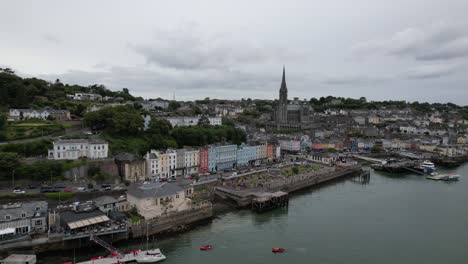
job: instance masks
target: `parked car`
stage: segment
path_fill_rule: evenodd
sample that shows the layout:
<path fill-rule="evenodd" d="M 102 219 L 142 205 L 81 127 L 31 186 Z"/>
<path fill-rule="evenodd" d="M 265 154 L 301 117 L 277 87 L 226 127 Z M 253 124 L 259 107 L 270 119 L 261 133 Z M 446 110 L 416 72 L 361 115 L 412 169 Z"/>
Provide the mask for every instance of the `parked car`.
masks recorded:
<path fill-rule="evenodd" d="M 74 191 L 68 188 L 65 188 L 63 191 L 63 192 L 67 193 L 71 193 Z"/>
<path fill-rule="evenodd" d="M 13 193 L 16 194 L 23 194 L 27 193 L 23 190 L 19 189 L 17 189 L 13 190 Z"/>
<path fill-rule="evenodd" d="M 112 186 L 109 184 L 103 184 L 102 183 L 101 188 L 105 188 L 104 189 Z"/>
<path fill-rule="evenodd" d="M 108 186 L 103 189 L 106 191 L 110 191 L 113 189 L 109 186 Z"/>
<path fill-rule="evenodd" d="M 77 187 L 77 190 L 81 192 L 86 190 L 86 188 L 84 187 Z"/>

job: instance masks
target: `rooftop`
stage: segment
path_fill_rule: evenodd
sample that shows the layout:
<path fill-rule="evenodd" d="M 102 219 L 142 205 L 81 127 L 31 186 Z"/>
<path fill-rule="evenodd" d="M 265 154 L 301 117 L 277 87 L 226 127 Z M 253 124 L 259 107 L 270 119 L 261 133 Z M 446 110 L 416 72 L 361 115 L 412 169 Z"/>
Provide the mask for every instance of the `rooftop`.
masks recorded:
<path fill-rule="evenodd" d="M 175 183 L 171 183 L 163 182 L 165 183 L 155 182 L 150 183 L 136 184 L 130 186 L 127 193 L 132 196 L 139 198 L 146 198 L 161 197 L 173 195 L 184 190 L 182 187 Z"/>

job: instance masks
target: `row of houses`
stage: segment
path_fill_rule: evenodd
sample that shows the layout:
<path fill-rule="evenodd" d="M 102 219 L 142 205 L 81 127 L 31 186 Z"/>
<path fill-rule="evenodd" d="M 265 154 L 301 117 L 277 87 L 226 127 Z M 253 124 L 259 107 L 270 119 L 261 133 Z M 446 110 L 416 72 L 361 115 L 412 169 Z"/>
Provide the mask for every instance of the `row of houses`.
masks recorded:
<path fill-rule="evenodd" d="M 270 162 L 280 158 L 280 147 L 272 144 L 261 144 L 253 146 L 243 145 L 238 146 L 236 145 L 216 145 L 199 148 L 186 147 L 181 149 L 153 150 L 148 151 L 142 158 L 130 153 L 124 153 L 116 156 L 116 162 L 118 166 L 120 174 L 123 179 L 132 182 L 144 181 L 148 179 L 166 179 L 197 174 L 211 173 L 249 166 L 260 165 L 261 163 Z"/>
<path fill-rule="evenodd" d="M 33 119 L 48 120 L 50 119 L 63 121 L 72 119 L 68 110 L 61 110 L 49 109 L 44 109 L 9 109 L 8 120 L 20 120 Z"/>

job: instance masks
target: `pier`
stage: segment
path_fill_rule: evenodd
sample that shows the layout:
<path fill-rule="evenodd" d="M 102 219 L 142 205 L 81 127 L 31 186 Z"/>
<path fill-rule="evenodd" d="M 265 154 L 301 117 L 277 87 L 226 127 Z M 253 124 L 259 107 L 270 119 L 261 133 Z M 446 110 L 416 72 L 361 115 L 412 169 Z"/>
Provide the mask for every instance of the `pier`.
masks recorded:
<path fill-rule="evenodd" d="M 361 166 L 352 166 L 346 168 L 328 167 L 324 167 L 319 170 L 295 175 L 288 177 L 282 177 L 275 175 L 268 175 L 269 181 L 261 183 L 257 183 L 258 187 L 241 189 L 233 187 L 224 186 L 214 187 L 214 194 L 218 197 L 234 204 L 239 208 L 249 208 L 257 212 L 262 212 L 271 209 L 288 206 L 289 202 L 289 193 L 346 176 L 362 172 Z"/>
<path fill-rule="evenodd" d="M 260 213 L 266 210 L 269 210 L 281 207 L 287 207 L 289 203 L 289 197 L 288 193 L 280 191 L 272 193 L 259 193 L 255 194 L 255 196 L 252 201 L 251 208 L 252 210 L 257 212 Z"/>

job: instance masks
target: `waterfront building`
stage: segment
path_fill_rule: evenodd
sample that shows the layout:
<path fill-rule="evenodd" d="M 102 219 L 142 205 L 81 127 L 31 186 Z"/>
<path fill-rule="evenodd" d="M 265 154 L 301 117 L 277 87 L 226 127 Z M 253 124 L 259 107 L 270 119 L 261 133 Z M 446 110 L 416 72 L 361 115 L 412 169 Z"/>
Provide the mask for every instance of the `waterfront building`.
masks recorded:
<path fill-rule="evenodd" d="M 95 230 L 103 231 L 109 227 L 111 232 L 115 230 L 111 227 L 112 223 L 111 219 L 104 213 L 96 208 L 95 206 L 90 206 L 88 207 L 77 207 L 73 210 L 69 210 L 59 213 L 59 222 L 66 236 L 81 235 L 88 235 L 91 233 L 96 232 Z"/>
<path fill-rule="evenodd" d="M 34 119 L 38 119 L 45 120 L 50 119 L 62 121 L 69 120 L 71 119 L 70 112 L 67 110 L 43 109 L 10 109 L 9 112 L 9 120 L 17 120 Z"/>
<path fill-rule="evenodd" d="M 267 157 L 267 144 L 265 143 L 266 144 L 261 144 L 256 146 L 256 153 L 255 160 L 256 165 L 258 165 L 261 163 L 266 161 Z"/>
<path fill-rule="evenodd" d="M 115 163 L 117 164 L 119 175 L 121 179 L 129 182 L 144 181 L 147 177 L 146 164 L 145 159 L 141 157 L 134 154 L 128 153 L 122 153 L 115 156 Z"/>
<path fill-rule="evenodd" d="M 200 148 L 199 153 L 199 173 L 205 173 L 209 172 L 209 156 L 208 149 L 206 148 Z"/>
<path fill-rule="evenodd" d="M 42 233 L 47 231 L 47 221 L 48 203 L 45 201 L 35 201 L 33 202 L 17 203 L 9 204 L 5 204 L 0 207 L 0 235 L 3 240 L 13 239 L 26 234 L 35 233 Z"/>
<path fill-rule="evenodd" d="M 213 146 L 209 147 L 208 152 L 208 159 L 209 171 L 213 172 L 232 169 L 235 167 L 236 159 L 237 145 L 222 145 L 220 146 Z"/>
<path fill-rule="evenodd" d="M 108 143 L 104 141 L 92 139 L 93 140 L 83 139 L 65 139 L 63 140 L 57 140 L 53 142 L 53 148 L 48 150 L 48 158 L 55 160 L 75 160 L 80 158 L 97 159 L 103 159 L 108 157 Z"/>
<path fill-rule="evenodd" d="M 118 211 L 117 210 L 117 206 L 118 200 L 110 196 L 101 196 L 93 200 L 96 206 L 97 206 L 100 211 L 106 214 L 107 214 L 110 212 Z"/>
<path fill-rule="evenodd" d="M 176 150 L 176 175 L 179 176 L 184 176 L 193 174 L 198 172 L 199 165 L 200 161 L 199 154 L 199 150 L 197 149 L 189 148 L 185 148 Z"/>
<path fill-rule="evenodd" d="M 275 150 L 275 146 L 273 144 L 269 143 L 267 145 L 267 159 L 270 163 L 271 162 L 274 160 L 275 156 L 274 154 Z"/>
<path fill-rule="evenodd" d="M 172 212 L 178 212 L 192 209 L 191 208 L 191 199 L 189 198 L 193 192 L 193 188 L 191 187 L 184 188 L 175 183 L 170 183 L 153 182 L 149 183 L 143 183 L 130 185 L 127 192 L 127 200 L 130 207 L 136 207 L 138 213 L 146 219 L 151 219 Z"/>
<path fill-rule="evenodd" d="M 254 164 L 256 159 L 257 159 L 257 146 L 248 146 L 243 144 L 238 147 L 237 151 L 237 155 L 236 160 L 237 158 L 236 166 L 239 168 L 249 166 Z"/>
<path fill-rule="evenodd" d="M 170 149 L 164 151 L 150 150 L 145 156 L 147 167 L 148 175 L 152 178 L 160 179 L 165 178 L 174 177 L 176 176 L 177 156 L 177 151 Z"/>
<path fill-rule="evenodd" d="M 287 152 L 296 153 L 300 152 L 301 148 L 301 142 L 298 140 L 279 140 L 279 143 L 281 150 Z"/>
<path fill-rule="evenodd" d="M 169 116 L 165 117 L 161 117 L 164 119 L 170 122 L 173 128 L 174 127 L 190 126 L 194 126 L 198 125 L 199 119 L 200 121 L 201 116 Z M 209 119 L 210 125 L 214 126 L 222 124 L 222 120 L 221 116 L 214 116 L 216 117 L 207 116 L 208 121 Z"/>

